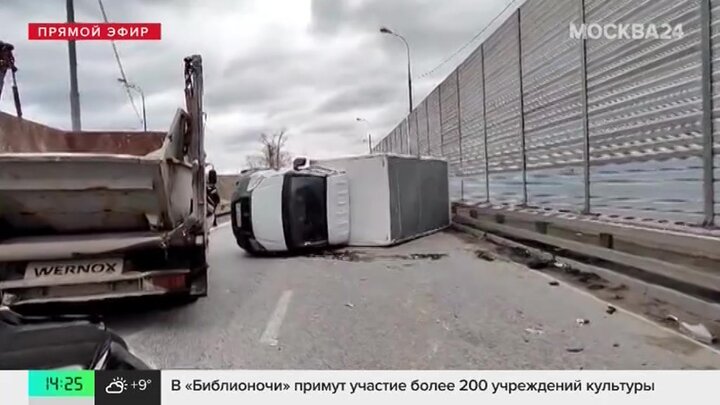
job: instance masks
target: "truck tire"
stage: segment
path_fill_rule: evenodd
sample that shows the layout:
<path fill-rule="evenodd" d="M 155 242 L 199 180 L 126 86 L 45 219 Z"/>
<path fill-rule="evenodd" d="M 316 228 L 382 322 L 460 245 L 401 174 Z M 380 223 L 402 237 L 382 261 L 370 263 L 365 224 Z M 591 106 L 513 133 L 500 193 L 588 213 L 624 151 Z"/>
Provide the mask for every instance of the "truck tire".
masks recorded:
<path fill-rule="evenodd" d="M 185 305 L 189 305 L 194 303 L 197 302 L 200 297 L 201 296 L 189 294 L 185 295 L 178 298 L 178 305 L 184 306 Z"/>
<path fill-rule="evenodd" d="M 167 298 L 166 303 L 171 307 L 180 307 L 192 304 L 198 301 L 200 297 L 199 295 L 194 295 L 189 292 L 182 294 L 175 294 Z"/>

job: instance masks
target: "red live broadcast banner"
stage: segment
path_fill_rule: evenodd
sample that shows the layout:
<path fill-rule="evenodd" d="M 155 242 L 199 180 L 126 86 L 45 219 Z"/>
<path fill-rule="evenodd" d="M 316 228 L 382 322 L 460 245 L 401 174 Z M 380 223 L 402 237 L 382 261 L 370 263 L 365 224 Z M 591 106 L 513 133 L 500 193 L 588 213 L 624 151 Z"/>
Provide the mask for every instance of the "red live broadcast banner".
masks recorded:
<path fill-rule="evenodd" d="M 74 40 L 161 40 L 161 23 L 28 23 L 28 40 Z"/>

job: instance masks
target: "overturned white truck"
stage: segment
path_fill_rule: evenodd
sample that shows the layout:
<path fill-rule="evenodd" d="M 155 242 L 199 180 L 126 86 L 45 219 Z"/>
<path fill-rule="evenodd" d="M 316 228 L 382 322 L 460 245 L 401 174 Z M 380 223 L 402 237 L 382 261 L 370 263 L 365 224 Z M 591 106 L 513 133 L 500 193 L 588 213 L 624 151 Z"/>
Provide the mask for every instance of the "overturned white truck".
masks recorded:
<path fill-rule="evenodd" d="M 178 294 L 192 299 L 207 294 L 207 262 L 208 226 L 206 218 L 206 181 L 202 101 L 202 63 L 199 55 L 184 59 L 186 111 L 179 109 L 168 132 L 67 132 L 0 113 L 0 292 L 3 304 L 13 306 L 43 303 L 78 302 L 153 295 Z"/>
<path fill-rule="evenodd" d="M 253 254 L 269 254 L 281 252 L 299 252 L 331 246 L 389 246 L 436 231 L 448 226 L 450 222 L 447 162 L 440 159 L 384 154 L 376 154 L 344 158 L 309 161 L 305 159 L 297 160 L 292 169 L 280 171 L 262 170 L 245 172 L 239 179 L 231 204 L 233 232 L 240 247 Z"/>

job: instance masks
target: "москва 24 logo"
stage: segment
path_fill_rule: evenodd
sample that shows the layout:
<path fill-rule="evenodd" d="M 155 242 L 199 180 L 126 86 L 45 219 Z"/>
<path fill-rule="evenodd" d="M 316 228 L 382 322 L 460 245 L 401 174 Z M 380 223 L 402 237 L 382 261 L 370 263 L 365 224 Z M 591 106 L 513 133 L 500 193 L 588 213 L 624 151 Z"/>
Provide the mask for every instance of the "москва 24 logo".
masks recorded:
<path fill-rule="evenodd" d="M 631 23 L 626 24 L 620 23 L 617 24 L 613 23 L 601 24 L 597 23 L 583 24 L 578 25 L 574 23 L 570 23 L 569 28 L 570 37 L 574 39 L 633 39 L 637 40 L 644 39 L 661 39 L 665 40 L 680 39 L 685 35 L 681 24 L 671 25 L 673 24 Z"/>

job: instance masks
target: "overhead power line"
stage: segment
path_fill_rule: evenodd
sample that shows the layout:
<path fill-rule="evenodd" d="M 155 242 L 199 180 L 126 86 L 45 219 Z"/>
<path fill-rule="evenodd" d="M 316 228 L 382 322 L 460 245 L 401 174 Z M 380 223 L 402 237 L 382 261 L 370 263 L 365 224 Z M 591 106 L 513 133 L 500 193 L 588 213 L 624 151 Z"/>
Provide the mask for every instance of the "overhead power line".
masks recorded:
<path fill-rule="evenodd" d="M 487 31 L 487 29 L 518 0 L 510 0 L 502 10 L 486 25 L 475 35 L 467 42 L 461 47 L 437 65 L 435 67 L 419 76 L 421 78 L 428 76 L 434 73 L 442 67 L 452 60 L 459 54 L 472 44 Z"/>
<path fill-rule="evenodd" d="M 111 40 L 112 49 L 119 69 L 120 75 L 122 79 L 122 83 L 125 89 L 131 105 L 136 115 L 142 124 L 143 120 L 137 107 L 134 100 L 122 63 L 114 40 Z M 102 15 L 104 22 L 107 23 L 109 22 L 102 0 L 98 0 L 98 2 Z"/>

